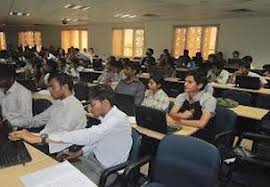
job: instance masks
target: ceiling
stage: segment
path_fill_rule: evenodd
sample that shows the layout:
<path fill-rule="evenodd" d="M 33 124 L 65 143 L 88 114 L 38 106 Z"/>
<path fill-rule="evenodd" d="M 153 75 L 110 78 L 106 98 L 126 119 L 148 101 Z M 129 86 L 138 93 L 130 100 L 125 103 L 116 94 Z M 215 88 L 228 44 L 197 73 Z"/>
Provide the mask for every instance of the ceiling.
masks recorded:
<path fill-rule="evenodd" d="M 79 19 L 79 22 L 70 22 L 69 24 L 107 23 L 136 22 L 160 21 L 187 20 L 197 20 L 220 19 L 239 17 L 266 17 L 270 16 L 270 0 L 0 0 L 0 23 L 9 25 L 16 24 L 28 25 L 29 24 L 44 24 L 57 25 L 61 24 L 61 18 L 66 17 L 73 19 Z M 86 11 L 69 9 L 64 8 L 65 5 L 70 3 L 77 5 L 90 6 L 91 8 Z M 29 17 L 23 16 L 10 16 L 9 11 L 26 12 L 32 13 Z M 136 18 L 116 18 L 113 16 L 120 13 L 123 13 L 132 15 L 136 15 Z M 238 9 L 248 9 L 253 11 L 244 12 L 242 11 L 231 11 Z"/>

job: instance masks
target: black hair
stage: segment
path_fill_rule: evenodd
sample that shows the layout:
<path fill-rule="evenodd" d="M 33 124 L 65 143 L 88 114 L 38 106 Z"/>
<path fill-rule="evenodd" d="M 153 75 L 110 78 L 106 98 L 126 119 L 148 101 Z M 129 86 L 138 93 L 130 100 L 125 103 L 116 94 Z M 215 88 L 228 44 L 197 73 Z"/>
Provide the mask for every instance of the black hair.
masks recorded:
<path fill-rule="evenodd" d="M 91 89 L 89 95 L 89 102 L 93 101 L 94 100 L 104 101 L 106 99 L 112 104 L 110 105 L 114 105 L 115 101 L 114 100 L 114 94 L 113 90 L 110 86 L 103 84 L 102 85 L 98 85 L 91 87 Z"/>
<path fill-rule="evenodd" d="M 212 63 L 212 67 L 218 67 L 216 68 L 220 70 L 223 69 L 224 65 L 222 62 L 217 61 L 217 62 Z"/>
<path fill-rule="evenodd" d="M 11 64 L 0 64 L 0 78 L 3 79 L 1 78 L 7 79 L 11 79 L 16 77 L 16 69 L 15 65 Z"/>
<path fill-rule="evenodd" d="M 164 49 L 163 52 L 167 54 L 169 53 L 168 49 Z"/>
<path fill-rule="evenodd" d="M 124 63 L 124 67 L 128 67 L 132 69 L 132 70 L 136 70 L 136 74 L 139 72 L 140 68 L 140 67 L 139 63 L 131 61 L 128 61 Z"/>
<path fill-rule="evenodd" d="M 247 61 L 242 61 L 242 64 L 241 62 L 240 67 L 243 67 L 247 69 L 250 69 L 250 65 L 252 65 Z"/>
<path fill-rule="evenodd" d="M 242 58 L 242 62 L 247 62 L 251 64 L 253 60 L 252 56 L 246 56 Z"/>
<path fill-rule="evenodd" d="M 49 68 L 49 70 L 47 70 L 51 73 L 56 72 L 58 68 L 58 66 L 57 61 L 56 63 L 53 59 L 49 59 L 48 61 L 47 59 L 47 64 Z"/>
<path fill-rule="evenodd" d="M 193 76 L 194 80 L 197 84 L 201 84 L 203 85 L 201 89 L 199 90 L 203 90 L 207 84 L 207 80 L 205 76 L 197 71 L 189 71 L 188 73 L 187 71 L 186 77 L 189 76 Z"/>
<path fill-rule="evenodd" d="M 188 49 L 184 49 L 183 54 L 187 54 L 185 53 L 189 54 L 189 50 Z"/>
<path fill-rule="evenodd" d="M 48 81 L 53 80 L 51 79 L 56 79 L 62 87 L 63 86 L 66 84 L 68 85 L 70 91 L 74 90 L 73 89 L 73 82 L 72 77 L 65 73 L 61 72 L 53 72 L 55 73 L 50 73 L 50 75 Z"/>
<path fill-rule="evenodd" d="M 237 54 L 239 56 L 240 55 L 239 51 L 235 51 L 237 50 L 233 51 L 232 55 L 233 54 Z"/>
<path fill-rule="evenodd" d="M 161 88 L 163 83 L 164 83 L 164 78 L 162 74 L 160 73 L 155 73 L 151 75 L 149 81 L 151 79 L 155 81 L 153 82 L 157 82 L 156 83 L 161 85 Z"/>
<path fill-rule="evenodd" d="M 154 50 L 152 48 L 148 48 L 147 51 L 148 51 L 153 55 L 154 54 Z"/>

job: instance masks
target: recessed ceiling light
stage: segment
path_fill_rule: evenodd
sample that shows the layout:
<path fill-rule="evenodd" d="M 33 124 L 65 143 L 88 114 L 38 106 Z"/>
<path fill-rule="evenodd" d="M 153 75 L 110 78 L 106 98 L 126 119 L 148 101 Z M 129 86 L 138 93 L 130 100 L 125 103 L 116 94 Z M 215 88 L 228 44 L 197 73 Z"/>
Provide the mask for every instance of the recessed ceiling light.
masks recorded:
<path fill-rule="evenodd" d="M 114 17 L 119 17 L 123 15 L 122 13 L 118 13 L 120 14 L 115 14 Z"/>
<path fill-rule="evenodd" d="M 129 14 L 125 14 L 121 16 L 119 17 L 121 18 L 126 18 L 130 16 Z"/>
<path fill-rule="evenodd" d="M 70 8 L 74 6 L 75 5 L 69 4 L 68 4 L 63 7 L 65 8 Z"/>
<path fill-rule="evenodd" d="M 87 6 L 81 9 L 84 11 L 87 10 L 91 8 L 90 6 Z"/>
<path fill-rule="evenodd" d="M 129 18 L 135 18 L 136 16 L 137 15 L 133 15 L 129 16 Z"/>
<path fill-rule="evenodd" d="M 32 14 L 30 13 L 26 13 L 26 16 L 30 16 Z"/>
<path fill-rule="evenodd" d="M 13 12 L 9 12 L 9 15 L 13 15 Z"/>
<path fill-rule="evenodd" d="M 73 7 L 71 8 L 73 9 L 77 9 L 75 10 L 80 9 L 83 7 L 81 5 L 77 5 Z"/>

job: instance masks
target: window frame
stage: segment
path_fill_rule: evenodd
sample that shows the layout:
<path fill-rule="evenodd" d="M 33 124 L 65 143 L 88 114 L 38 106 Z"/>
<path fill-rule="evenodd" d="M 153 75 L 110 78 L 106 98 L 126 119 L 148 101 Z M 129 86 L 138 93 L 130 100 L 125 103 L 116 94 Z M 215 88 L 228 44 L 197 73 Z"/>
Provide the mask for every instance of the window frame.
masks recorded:
<path fill-rule="evenodd" d="M 118 58 L 133 58 L 138 56 L 134 56 L 135 42 L 135 36 L 134 38 L 136 30 L 142 30 L 144 31 L 143 38 L 144 36 L 143 47 L 143 52 L 144 54 L 145 46 L 145 28 L 143 27 L 113 27 L 111 31 L 111 37 L 112 35 L 111 44 L 111 48 L 112 46 L 111 53 L 112 55 Z M 133 34 L 132 49 L 132 56 L 124 56 L 124 30 L 129 30 L 129 29 L 133 30 Z M 122 47 L 121 51 L 121 55 L 119 56 L 114 55 L 113 52 L 113 31 L 115 30 L 122 30 L 122 37 L 123 37 L 121 45 Z M 145 55 L 141 54 L 143 55 L 138 57 L 142 57 Z"/>
<path fill-rule="evenodd" d="M 89 41 L 90 37 L 89 33 L 89 29 L 85 28 L 76 29 L 68 28 L 67 29 L 61 30 L 60 33 L 60 43 L 61 49 L 62 47 L 65 51 L 67 54 L 67 50 L 68 48 L 72 47 L 70 46 L 66 49 L 63 48 L 62 44 L 62 32 L 65 31 L 70 31 L 68 32 L 73 31 L 79 31 L 79 49 L 82 50 L 84 49 L 82 47 L 82 49 L 80 48 L 82 43 L 80 39 L 81 37 L 81 31 L 87 31 L 87 51 L 89 47 Z"/>
<path fill-rule="evenodd" d="M 180 56 L 176 57 L 175 54 L 175 43 L 176 39 L 175 32 L 177 28 L 181 28 L 196 27 L 202 27 L 203 30 L 206 27 L 216 27 L 217 29 L 216 39 L 215 44 L 215 53 L 217 52 L 219 41 L 220 24 L 184 24 L 182 25 L 175 25 L 173 26 L 172 39 L 172 48 L 171 55 L 172 53 L 175 58 L 180 58 L 178 57 Z M 203 44 L 202 40 L 203 36 L 203 32 L 202 35 L 200 45 L 200 52 L 203 52 L 201 51 Z M 187 45 L 187 40 L 185 40 L 185 49 Z M 187 38 L 187 34 L 186 32 L 185 39 Z M 203 53 L 202 55 L 204 55 Z"/>
<path fill-rule="evenodd" d="M 0 44 L 0 50 L 6 50 L 7 48 L 7 43 L 6 32 L 2 31 L 0 31 L 0 33 L 3 33 L 3 38 L 4 40 L 3 47 L 2 49 L 2 44 Z"/>

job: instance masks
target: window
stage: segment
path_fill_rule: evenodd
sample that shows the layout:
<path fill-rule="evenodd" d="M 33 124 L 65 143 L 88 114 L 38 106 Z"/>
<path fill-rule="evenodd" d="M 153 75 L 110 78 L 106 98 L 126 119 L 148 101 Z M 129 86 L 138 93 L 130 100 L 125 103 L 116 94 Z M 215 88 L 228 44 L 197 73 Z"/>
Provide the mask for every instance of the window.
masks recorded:
<path fill-rule="evenodd" d="M 24 46 L 29 46 L 31 48 L 35 46 L 35 45 L 37 46 L 37 50 L 40 51 L 41 49 L 42 43 L 41 32 L 32 31 L 29 31 L 25 32 L 19 32 L 19 46 L 26 47 Z"/>
<path fill-rule="evenodd" d="M 141 57 L 143 56 L 144 44 L 144 29 L 113 29 L 112 36 L 112 54 L 115 56 L 120 57 L 118 56 L 127 57 Z"/>
<path fill-rule="evenodd" d="M 66 52 L 67 50 L 67 49 L 73 46 L 74 48 L 78 48 L 82 50 L 84 48 L 88 49 L 88 31 L 86 30 L 66 30 L 61 32 L 61 46 Z"/>
<path fill-rule="evenodd" d="M 210 53 L 215 53 L 216 49 L 216 44 L 218 31 L 218 27 L 216 26 L 190 26 L 188 27 L 176 27 L 174 30 L 174 38 L 173 51 L 174 57 L 178 58 L 182 53 L 184 49 L 188 49 L 190 53 L 190 56 L 195 56 L 196 52 L 201 52 L 203 56 L 206 59 Z"/>
<path fill-rule="evenodd" d="M 0 50 L 5 50 L 6 48 L 6 42 L 5 33 L 4 32 L 0 32 Z"/>

